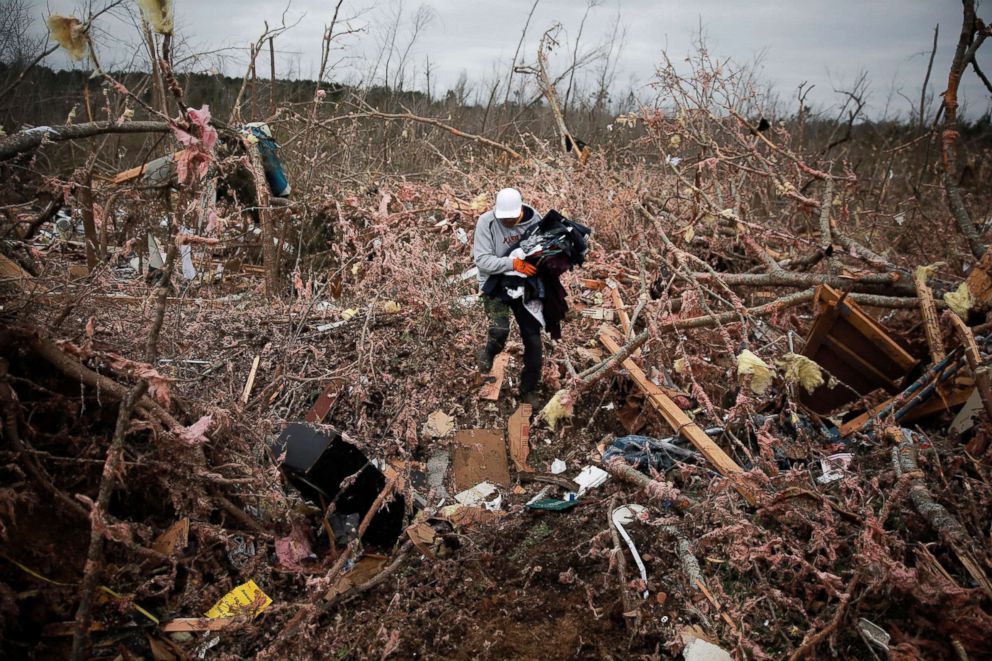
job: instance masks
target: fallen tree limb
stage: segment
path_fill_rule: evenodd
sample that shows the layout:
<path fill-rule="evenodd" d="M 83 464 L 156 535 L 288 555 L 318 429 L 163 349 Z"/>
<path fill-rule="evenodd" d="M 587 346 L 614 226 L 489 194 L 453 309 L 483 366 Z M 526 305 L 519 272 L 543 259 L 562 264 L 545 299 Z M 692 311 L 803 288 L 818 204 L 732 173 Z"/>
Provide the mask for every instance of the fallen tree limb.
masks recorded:
<path fill-rule="evenodd" d="M 128 388 L 105 376 L 90 369 L 58 347 L 55 343 L 36 333 L 22 329 L 14 329 L 14 333 L 26 340 L 34 351 L 68 377 L 75 379 L 119 401 L 123 401 L 127 395 Z M 139 409 L 158 420 L 170 430 L 181 430 L 186 428 L 160 405 L 149 397 L 143 396 L 135 403 Z"/>
<path fill-rule="evenodd" d="M 418 116 L 411 113 L 385 113 L 366 106 L 365 111 L 360 113 L 349 113 L 346 117 L 370 117 L 382 119 L 389 121 L 410 121 L 430 125 L 441 129 L 457 137 L 474 141 L 505 153 L 515 159 L 522 159 L 521 154 L 505 145 L 480 135 L 468 133 L 460 130 L 433 118 Z"/>
<path fill-rule="evenodd" d="M 836 610 L 829 624 L 810 637 L 806 638 L 800 646 L 793 652 L 788 661 L 796 661 L 813 654 L 815 648 L 835 631 L 841 623 L 851 599 L 861 580 L 861 573 L 855 573 L 845 591 L 841 596 Z"/>
<path fill-rule="evenodd" d="M 904 474 L 917 475 L 910 479 L 909 495 L 918 513 L 953 551 L 968 573 L 988 597 L 992 598 L 992 583 L 985 573 L 975 552 L 975 544 L 962 524 L 945 508 L 933 499 L 922 479 L 922 473 L 916 459 L 917 445 L 912 431 L 904 428 L 891 427 L 886 430 L 886 436 L 895 444 L 892 450 L 892 463 L 899 478 Z"/>
<path fill-rule="evenodd" d="M 109 504 L 120 465 L 123 459 L 124 442 L 128 429 L 131 410 L 149 387 L 146 381 L 142 380 L 129 389 L 119 406 L 115 429 L 103 468 L 97 498 L 90 513 L 91 527 L 88 551 L 81 588 L 80 601 L 76 614 L 70 658 L 74 661 L 84 658 L 84 650 L 92 617 L 93 597 L 103 565 L 103 542 L 105 525 L 104 514 Z"/>
<path fill-rule="evenodd" d="M 54 127 L 46 126 L 31 128 L 0 140 L 0 160 L 5 160 L 38 147 L 47 142 L 57 142 L 87 138 L 108 134 L 157 133 L 167 133 L 170 129 L 168 122 L 150 121 L 132 121 L 119 124 L 115 121 L 101 121 Z"/>
<path fill-rule="evenodd" d="M 649 497 L 659 496 L 659 491 L 668 494 L 678 494 L 672 501 L 672 505 L 676 508 L 682 510 L 688 509 L 693 503 L 686 496 L 679 494 L 675 486 L 664 480 L 651 478 L 632 467 L 618 457 L 602 464 L 602 468 L 616 478 L 634 485 L 645 491 Z"/>
<path fill-rule="evenodd" d="M 832 287 L 852 292 L 870 290 L 868 293 L 880 293 L 880 289 L 887 294 L 896 294 L 906 296 L 915 296 L 916 291 L 909 278 L 898 272 L 865 275 L 857 278 L 851 278 L 839 276 L 828 276 L 817 273 L 799 273 L 782 270 L 777 272 L 765 273 L 719 273 L 715 275 L 708 273 L 696 273 L 692 274 L 701 282 L 709 282 L 717 280 L 728 286 L 766 287 L 777 286 L 810 287 L 826 284 Z"/>

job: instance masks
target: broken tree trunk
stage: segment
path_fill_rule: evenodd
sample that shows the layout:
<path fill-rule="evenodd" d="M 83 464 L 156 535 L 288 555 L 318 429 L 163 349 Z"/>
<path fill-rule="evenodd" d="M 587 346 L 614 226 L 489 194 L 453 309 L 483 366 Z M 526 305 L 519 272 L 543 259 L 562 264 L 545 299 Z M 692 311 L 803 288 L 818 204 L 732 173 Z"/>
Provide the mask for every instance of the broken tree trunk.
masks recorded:
<path fill-rule="evenodd" d="M 947 87 L 943 97 L 944 117 L 942 136 L 942 178 L 949 208 L 971 251 L 975 258 L 981 258 L 987 248 L 965 205 L 958 185 L 959 175 L 955 147 L 959 136 L 957 116 L 958 104 L 957 95 L 962 73 L 987 35 L 984 30 L 979 30 L 979 21 L 977 20 L 974 0 L 963 0 L 963 20 L 959 39 L 949 73 Z"/>
<path fill-rule="evenodd" d="M 87 269 L 91 273 L 98 263 L 97 249 L 99 241 L 95 224 L 94 205 L 92 183 L 92 170 L 88 169 L 83 172 L 81 179 L 77 182 L 78 190 L 78 200 L 81 208 L 84 231 L 84 238 Z"/>
<path fill-rule="evenodd" d="M 942 361 L 946 354 L 941 336 L 938 317 L 932 291 L 927 283 L 927 267 L 921 267 L 915 270 L 914 280 L 918 296 L 925 334 L 930 350 L 932 362 Z"/>
<path fill-rule="evenodd" d="M 265 294 L 269 297 L 275 296 L 279 290 L 279 250 L 281 246 L 276 245 L 275 231 L 272 210 L 270 204 L 270 193 L 257 144 L 244 143 L 249 157 L 250 170 L 252 174 L 256 191 L 256 196 L 261 228 L 261 249 L 265 274 Z"/>

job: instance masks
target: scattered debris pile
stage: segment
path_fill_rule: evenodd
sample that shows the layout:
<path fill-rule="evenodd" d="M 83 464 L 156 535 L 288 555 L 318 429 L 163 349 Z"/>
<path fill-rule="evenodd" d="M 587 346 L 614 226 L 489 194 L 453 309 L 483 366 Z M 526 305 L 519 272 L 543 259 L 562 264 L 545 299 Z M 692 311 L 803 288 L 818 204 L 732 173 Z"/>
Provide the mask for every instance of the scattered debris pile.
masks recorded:
<path fill-rule="evenodd" d="M 848 153 L 807 149 L 785 124 L 748 119 L 732 74 L 703 58 L 690 77 L 664 66 L 658 80 L 675 110 L 647 109 L 624 120 L 644 132 L 629 144 L 641 157 L 627 161 L 583 145 L 581 158 L 551 152 L 533 135 L 495 174 L 487 157 L 508 147 L 472 135 L 460 160 L 439 159 L 436 170 L 421 176 L 314 174 L 326 125 L 313 114 L 278 113 L 271 126 L 212 121 L 206 107 L 142 129 L 175 136 L 169 153 L 119 175 L 99 171 L 91 159 L 80 178 L 34 177 L 26 166 L 40 152 L 89 135 L 87 125 L 0 138 L 1 166 L 13 174 L 1 190 L 10 202 L 0 258 L 0 646 L 5 656 L 184 659 L 312 657 L 601 658 L 987 658 L 992 656 L 992 257 L 957 236 L 940 187 L 892 152 L 884 169 L 906 167 L 896 180 L 877 183 Z M 510 343 L 489 374 L 478 374 L 473 357 L 487 326 L 477 293 L 469 236 L 503 181 L 521 182 L 526 199 L 540 209 L 557 208 L 594 229 L 584 267 L 561 276 L 572 308 L 561 339 L 548 343 L 540 411 L 512 398 L 521 362 L 521 345 Z M 305 136 L 277 157 L 273 131 Z M 988 211 L 989 190 L 968 189 L 967 204 Z M 901 205 L 917 205 L 911 249 Z"/>

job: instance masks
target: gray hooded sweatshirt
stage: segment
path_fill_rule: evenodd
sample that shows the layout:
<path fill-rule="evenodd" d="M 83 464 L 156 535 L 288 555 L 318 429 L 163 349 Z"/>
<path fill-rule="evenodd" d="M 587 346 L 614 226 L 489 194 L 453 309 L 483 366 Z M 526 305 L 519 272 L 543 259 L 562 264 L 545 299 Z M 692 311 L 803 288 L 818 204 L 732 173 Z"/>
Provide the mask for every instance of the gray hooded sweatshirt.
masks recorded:
<path fill-rule="evenodd" d="M 524 204 L 524 220 L 510 228 L 505 227 L 495 216 L 494 211 L 490 210 L 479 217 L 475 230 L 473 246 L 473 257 L 478 270 L 478 279 L 480 290 L 490 275 L 504 273 L 513 269 L 513 259 L 508 256 L 515 244 L 519 241 L 526 230 L 541 221 L 541 216 L 534 208 Z"/>

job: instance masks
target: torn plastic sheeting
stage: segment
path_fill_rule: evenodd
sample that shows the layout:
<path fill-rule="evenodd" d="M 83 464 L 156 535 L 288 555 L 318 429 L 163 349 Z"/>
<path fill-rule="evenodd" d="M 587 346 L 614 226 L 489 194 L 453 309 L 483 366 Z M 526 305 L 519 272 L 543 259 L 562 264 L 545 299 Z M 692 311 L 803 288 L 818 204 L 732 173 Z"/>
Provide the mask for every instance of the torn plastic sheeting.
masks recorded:
<path fill-rule="evenodd" d="M 551 464 L 550 468 L 550 472 L 555 475 L 563 473 L 567 468 L 567 464 L 563 460 L 556 458 Z"/>
<path fill-rule="evenodd" d="M 443 499 L 448 497 L 448 493 L 445 485 L 445 478 L 450 462 L 450 457 L 447 451 L 439 451 L 430 456 L 427 462 L 427 481 L 428 489 L 433 492 L 435 496 Z"/>
<path fill-rule="evenodd" d="M 623 525 L 632 523 L 636 519 L 638 515 L 646 510 L 643 506 L 636 504 L 631 504 L 620 507 L 614 510 L 611 516 L 614 525 L 619 533 L 626 543 L 639 570 L 641 577 L 646 585 L 648 579 L 646 569 L 640 556 L 632 540 Z M 642 598 L 646 599 L 650 593 L 645 589 L 642 594 Z"/>

